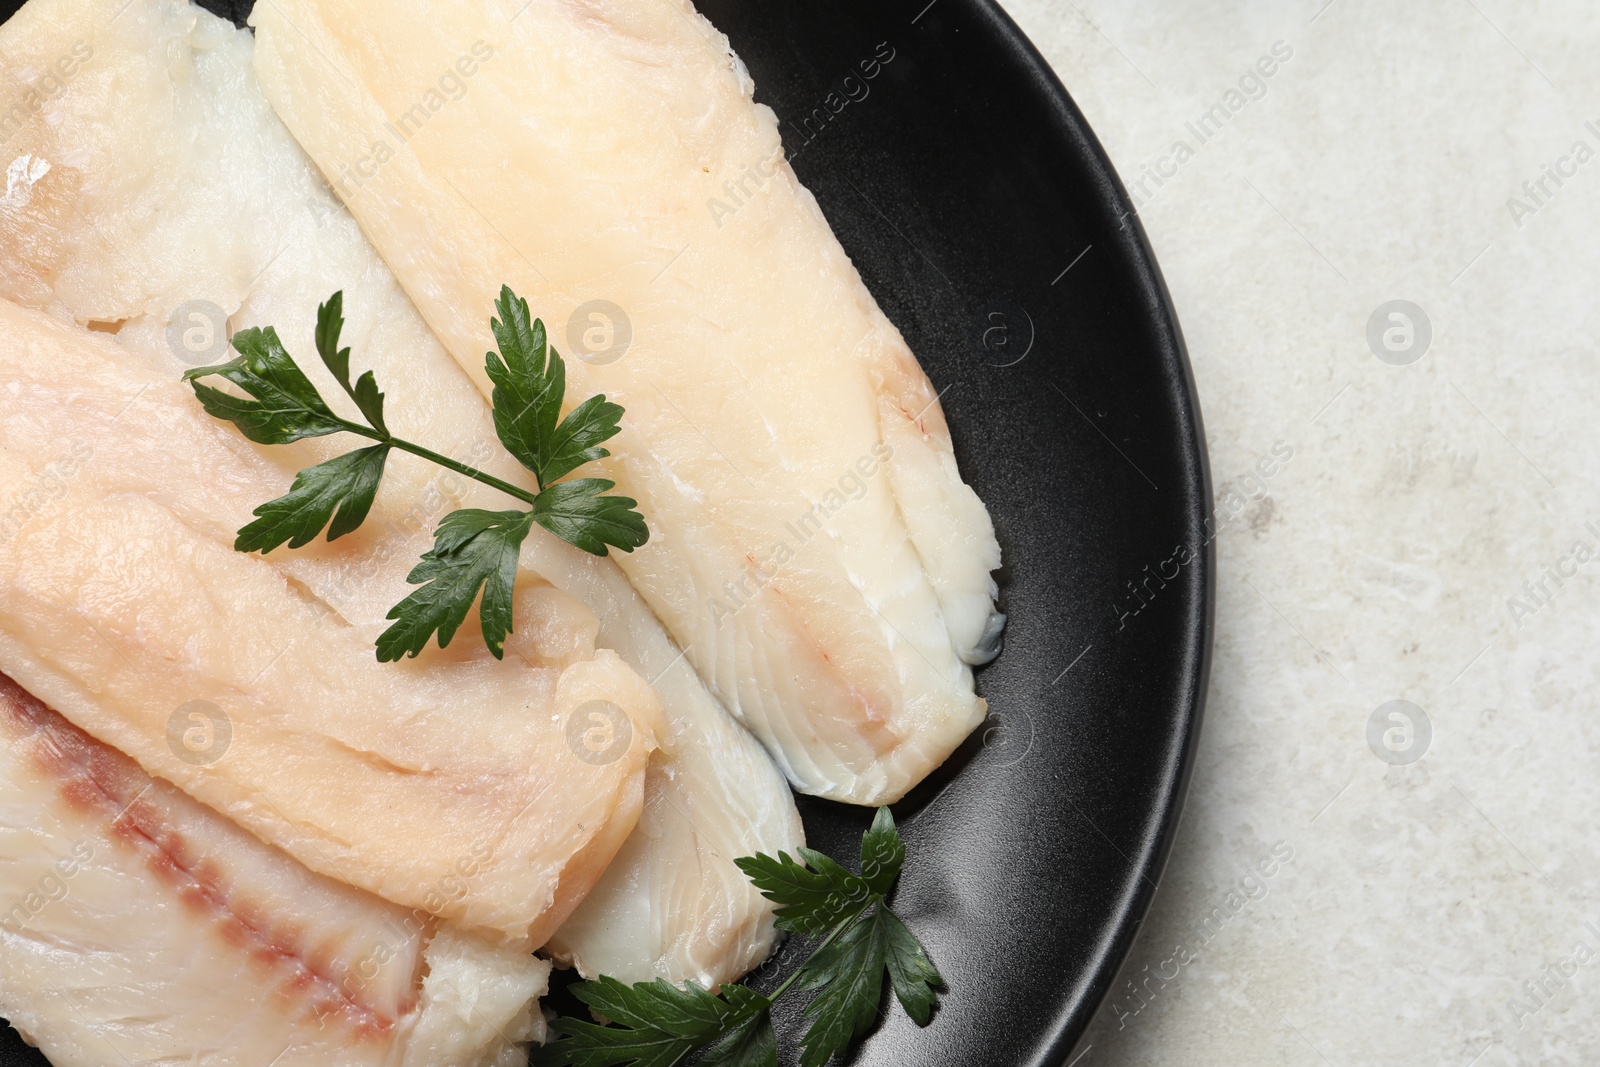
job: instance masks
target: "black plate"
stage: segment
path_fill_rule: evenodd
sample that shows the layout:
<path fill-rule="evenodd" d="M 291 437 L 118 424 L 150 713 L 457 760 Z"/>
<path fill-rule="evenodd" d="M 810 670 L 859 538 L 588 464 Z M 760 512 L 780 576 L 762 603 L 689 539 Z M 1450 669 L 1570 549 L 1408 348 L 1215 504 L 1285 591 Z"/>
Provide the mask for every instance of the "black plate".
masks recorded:
<path fill-rule="evenodd" d="M 942 969 L 950 989 L 932 1026 L 920 1031 L 896 1010 L 849 1062 L 864 1065 L 1062 1064 L 1112 981 L 1144 915 L 1172 841 L 1198 734 L 1209 662 L 1213 576 L 1209 483 L 1199 412 L 1176 316 L 1147 242 L 1102 148 L 1048 66 L 1000 8 L 986 0 L 702 0 L 701 9 L 728 35 L 780 120 L 792 159 L 890 318 L 898 324 L 942 393 L 964 472 L 992 511 L 1006 556 L 1001 582 L 1010 622 L 1004 655 L 979 675 L 993 718 L 946 769 L 898 808 L 911 854 L 896 904 Z M 813 846 L 849 857 L 869 813 L 804 799 L 800 805 Z M 41 1064 L 11 1035 L 0 1064 Z M 240 16 L 251 4 L 214 0 L 214 9 Z M 756 981 L 773 983 L 787 961 L 781 955 Z M 800 1029 L 792 1013 L 778 1024 L 792 1038 Z"/>

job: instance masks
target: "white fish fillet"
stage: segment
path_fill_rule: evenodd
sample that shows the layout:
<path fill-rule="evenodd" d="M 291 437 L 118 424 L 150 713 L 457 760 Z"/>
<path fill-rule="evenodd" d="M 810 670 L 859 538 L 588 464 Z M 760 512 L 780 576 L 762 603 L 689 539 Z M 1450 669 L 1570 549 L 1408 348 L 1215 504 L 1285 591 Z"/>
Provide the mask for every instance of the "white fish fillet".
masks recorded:
<path fill-rule="evenodd" d="M 481 386 L 489 333 L 480 310 L 506 281 L 553 327 L 558 343 L 592 323 L 597 346 L 608 342 L 588 302 L 609 301 L 629 318 L 632 345 L 616 361 L 568 359 L 569 397 L 606 393 L 629 413 L 605 472 L 642 503 L 653 540 L 619 563 L 719 697 L 769 748 L 800 790 L 860 804 L 894 801 L 945 759 L 985 715 L 968 665 L 992 656 L 999 625 L 993 607 L 999 552 L 986 510 L 960 478 L 938 398 L 899 334 L 873 301 L 809 194 L 783 160 L 777 125 L 722 37 L 683 0 L 543 0 L 530 4 L 401 0 L 271 0 L 255 7 L 257 71 L 269 101 L 341 195 L 441 340 Z"/>
<path fill-rule="evenodd" d="M 161 499 L 182 496 L 190 441 L 206 431 L 225 442 L 230 426 L 196 424 L 192 411 L 140 399 L 177 385 L 124 365 L 133 361 L 113 342 L 0 299 L 0 374 L 8 406 L 0 427 L 0 484 L 43 490 L 0 541 L 0 668 L 77 725 L 316 870 L 399 903 L 537 946 L 587 893 L 635 825 L 661 708 L 647 683 L 608 651 L 561 666 L 492 659 L 480 645 L 399 664 L 377 663 L 368 635 L 328 613 L 269 563 L 234 551 L 229 538 L 186 522 L 186 509 Z M 564 723 L 595 700 L 615 704 L 630 734 L 607 762 L 588 760 L 570 742 Z M 228 745 L 212 751 L 217 735 L 185 747 L 185 723 L 195 714 L 232 721 Z M 440 880 L 455 876 L 463 855 L 484 856 L 459 897 L 437 901 Z M 241 518 L 250 501 L 237 498 L 223 521 Z M 227 482 L 230 466 L 211 467 L 210 482 Z"/>
<path fill-rule="evenodd" d="M 156 367 L 158 387 L 141 395 L 139 412 L 171 407 L 153 437 L 170 443 L 167 465 L 149 472 L 139 489 L 212 537 L 228 538 L 254 505 L 284 492 L 295 470 L 353 446 L 340 438 L 260 450 L 226 428 L 193 429 L 206 419 L 176 379 L 183 366 L 165 336 L 171 310 L 195 299 L 224 308 L 236 327 L 274 324 L 329 398 L 339 392 L 311 354 L 315 306 L 337 288 L 345 290 L 346 333 L 357 366 L 376 370 L 397 431 L 523 485 L 527 477 L 497 444 L 485 401 L 439 345 L 354 223 L 265 104 L 249 72 L 251 37 L 185 3 L 136 1 L 109 24 L 122 1 L 34 0 L 23 13 L 39 21 L 0 29 L 0 53 L 39 66 L 81 38 L 94 57 L 52 103 L 55 120 L 24 129 L 9 147 L 20 158 L 53 161 L 26 208 L 0 211 L 0 250 L 40 250 L 0 278 L 0 293 L 83 323 L 116 323 L 119 345 Z M 765 957 L 774 939 L 769 906 L 730 861 L 739 855 L 793 851 L 804 839 L 789 790 L 761 747 L 716 702 L 616 566 L 535 529 L 524 550 L 517 633 L 508 651 L 562 663 L 600 642 L 654 682 L 672 727 L 646 774 L 644 808 L 633 836 L 548 948 L 584 971 L 638 982 L 657 976 L 712 985 L 734 979 Z M 272 562 L 326 608 L 371 639 L 388 626 L 384 613 L 410 590 L 403 579 L 445 511 L 462 506 L 505 507 L 499 494 L 405 457 L 395 457 L 366 527 L 344 540 L 273 553 Z M 110 451 L 127 428 L 121 424 L 76 428 L 90 451 Z M 220 467 L 232 472 L 221 482 L 205 474 Z M 114 105 L 116 124 L 95 120 Z"/>
<path fill-rule="evenodd" d="M 545 992 L 550 964 L 317 875 L 79 730 L 0 676 L 0 1012 L 59 1067 L 168 1063 L 262 1066 L 505 1067 L 526 1063 L 526 1042 L 544 1040 L 544 1023 L 533 1002 Z"/>

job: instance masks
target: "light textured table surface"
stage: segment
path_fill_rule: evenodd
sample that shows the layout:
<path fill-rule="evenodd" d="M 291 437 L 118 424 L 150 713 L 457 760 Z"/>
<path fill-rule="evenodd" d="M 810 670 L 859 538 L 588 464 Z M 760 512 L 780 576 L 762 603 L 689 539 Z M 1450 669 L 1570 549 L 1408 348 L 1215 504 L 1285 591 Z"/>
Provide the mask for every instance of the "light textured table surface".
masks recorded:
<path fill-rule="evenodd" d="M 1230 520 L 1219 537 L 1215 671 L 1192 790 L 1166 877 L 1127 965 L 1078 1053 L 1078 1065 L 1592 1065 L 1600 1061 L 1600 723 L 1595 714 L 1600 657 L 1600 361 L 1595 356 L 1600 247 L 1600 19 L 1591 0 L 1004 1 L 1056 68 L 1134 193 L 1183 322 L 1202 403 L 1220 512 Z"/>

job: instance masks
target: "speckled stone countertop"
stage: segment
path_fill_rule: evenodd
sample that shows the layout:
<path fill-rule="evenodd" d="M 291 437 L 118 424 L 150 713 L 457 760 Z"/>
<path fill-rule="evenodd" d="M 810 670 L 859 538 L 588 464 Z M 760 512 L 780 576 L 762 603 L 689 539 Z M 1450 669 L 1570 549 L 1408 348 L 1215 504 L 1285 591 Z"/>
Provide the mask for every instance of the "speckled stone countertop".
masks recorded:
<path fill-rule="evenodd" d="M 1600 1061 L 1600 552 L 1600 359 L 1595 356 L 1600 239 L 1600 17 L 1586 0 L 1225 0 L 1196 4 L 1142 0 L 1003 0 L 1083 108 L 1135 198 L 1181 315 L 1203 406 L 1219 509 L 1231 518 L 1218 538 L 1217 645 L 1205 730 L 1180 835 L 1147 925 L 1076 1057 L 1077 1065 L 1592 1065 Z"/>

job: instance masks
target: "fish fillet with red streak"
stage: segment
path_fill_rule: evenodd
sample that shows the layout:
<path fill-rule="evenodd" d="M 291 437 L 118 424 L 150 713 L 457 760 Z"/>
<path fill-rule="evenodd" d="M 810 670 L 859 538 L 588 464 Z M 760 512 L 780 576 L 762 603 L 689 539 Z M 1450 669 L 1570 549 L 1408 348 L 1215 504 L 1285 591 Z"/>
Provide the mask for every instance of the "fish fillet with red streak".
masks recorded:
<path fill-rule="evenodd" d="M 351 1067 L 505 1067 L 526 1062 L 526 1044 L 545 1035 L 535 1001 L 546 990 L 548 963 L 313 873 L 68 723 L 5 676 L 0 678 L 0 1013 L 60 1067 L 189 1062 L 216 1067 L 347 1065 Z M 474 859 L 468 853 L 461 864 L 468 880 Z"/>

